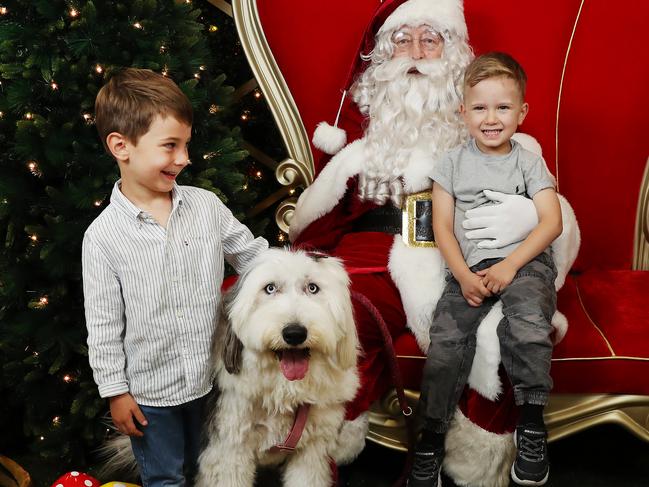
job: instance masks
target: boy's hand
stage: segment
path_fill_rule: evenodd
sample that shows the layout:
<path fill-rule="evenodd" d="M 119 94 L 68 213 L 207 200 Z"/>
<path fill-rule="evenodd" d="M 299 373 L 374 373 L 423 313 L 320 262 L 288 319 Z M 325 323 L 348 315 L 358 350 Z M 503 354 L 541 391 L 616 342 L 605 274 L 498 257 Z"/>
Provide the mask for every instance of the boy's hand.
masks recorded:
<path fill-rule="evenodd" d="M 491 296 L 491 292 L 486 287 L 483 283 L 482 277 L 472 272 L 467 272 L 467 274 L 461 277 L 458 281 L 461 287 L 462 294 L 470 306 L 477 307 L 481 305 L 485 297 Z"/>
<path fill-rule="evenodd" d="M 146 426 L 148 422 L 137 404 L 133 398 L 128 392 L 120 395 L 109 398 L 111 415 L 115 425 L 121 433 L 131 436 L 143 437 L 144 433 L 137 428 L 133 420 L 133 417 L 141 426 Z"/>
<path fill-rule="evenodd" d="M 477 275 L 482 276 L 482 282 L 489 291 L 495 294 L 503 291 L 512 281 L 518 269 L 506 259 L 486 269 L 477 272 Z"/>

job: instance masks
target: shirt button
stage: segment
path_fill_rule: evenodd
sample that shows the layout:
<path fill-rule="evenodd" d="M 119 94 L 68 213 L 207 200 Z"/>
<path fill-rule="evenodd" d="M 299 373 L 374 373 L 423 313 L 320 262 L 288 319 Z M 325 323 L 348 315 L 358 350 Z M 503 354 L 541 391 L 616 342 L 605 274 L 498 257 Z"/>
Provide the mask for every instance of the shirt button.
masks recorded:
<path fill-rule="evenodd" d="M 182 311 L 177 311 L 176 315 L 178 318 L 182 318 L 184 315 Z"/>

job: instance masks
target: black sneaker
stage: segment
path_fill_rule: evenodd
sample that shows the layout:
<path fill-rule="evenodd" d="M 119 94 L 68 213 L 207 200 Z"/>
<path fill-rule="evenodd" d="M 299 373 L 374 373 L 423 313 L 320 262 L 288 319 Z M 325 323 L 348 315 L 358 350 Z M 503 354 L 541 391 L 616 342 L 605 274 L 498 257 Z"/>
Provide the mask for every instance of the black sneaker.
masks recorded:
<path fill-rule="evenodd" d="M 406 485 L 408 487 L 441 487 L 441 482 L 440 477 L 442 464 L 444 456 L 444 448 L 427 451 L 415 451 L 413 466 Z"/>
<path fill-rule="evenodd" d="M 516 429 L 514 438 L 517 450 L 515 462 L 512 466 L 511 471 L 512 480 L 519 485 L 529 485 L 536 486 L 543 485 L 547 482 L 549 475 L 549 467 L 547 447 L 547 432 L 542 426 L 530 425 L 520 425 Z"/>

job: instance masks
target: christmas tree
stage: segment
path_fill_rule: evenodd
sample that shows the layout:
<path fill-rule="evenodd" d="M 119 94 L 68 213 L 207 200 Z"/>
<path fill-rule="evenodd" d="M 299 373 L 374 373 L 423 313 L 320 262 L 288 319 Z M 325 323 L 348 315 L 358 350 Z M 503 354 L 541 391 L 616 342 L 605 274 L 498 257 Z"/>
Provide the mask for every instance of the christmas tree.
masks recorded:
<path fill-rule="evenodd" d="M 179 177 L 179 184 L 189 184 L 215 192 L 255 234 L 262 234 L 267 218 L 252 221 L 244 216 L 258 197 L 248 180 L 264 174 L 241 148 L 241 132 L 232 123 L 250 118 L 242 108 L 262 96 L 257 90 L 233 106 L 233 88 L 227 85 L 223 64 L 231 63 L 231 68 L 240 73 L 245 60 L 232 45 L 237 42 L 232 21 L 224 29 L 230 33 L 228 40 L 205 12 L 215 8 L 203 3 L 173 0 L 92 1 L 88 0 L 13 0 L 0 4 L 0 144 L 3 149 L 0 164 L 0 387 L 0 452 L 28 446 L 39 455 L 83 464 L 87 452 L 105 438 L 107 428 L 101 417 L 107 410 L 106 401 L 99 397 L 88 365 L 79 251 L 85 229 L 106 205 L 118 171 L 115 162 L 104 151 L 92 121 L 95 95 L 112 71 L 127 65 L 155 70 L 176 81 L 194 105 L 194 124 L 190 154 L 193 165 Z"/>

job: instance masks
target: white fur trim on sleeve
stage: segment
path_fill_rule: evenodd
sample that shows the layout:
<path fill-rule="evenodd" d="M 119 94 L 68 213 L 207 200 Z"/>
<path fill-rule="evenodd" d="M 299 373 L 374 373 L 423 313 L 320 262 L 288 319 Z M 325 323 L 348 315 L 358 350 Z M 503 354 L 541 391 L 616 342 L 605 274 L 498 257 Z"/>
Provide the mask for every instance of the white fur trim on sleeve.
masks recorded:
<path fill-rule="evenodd" d="M 320 173 L 313 183 L 303 192 L 298 200 L 289 228 L 289 239 L 293 242 L 308 225 L 329 212 L 336 206 L 347 190 L 347 179 L 359 173 L 364 155 L 364 139 L 360 139 L 349 144 L 332 158 Z"/>

